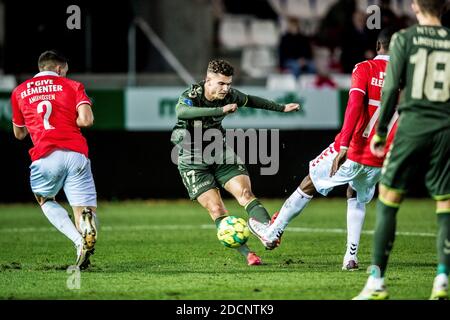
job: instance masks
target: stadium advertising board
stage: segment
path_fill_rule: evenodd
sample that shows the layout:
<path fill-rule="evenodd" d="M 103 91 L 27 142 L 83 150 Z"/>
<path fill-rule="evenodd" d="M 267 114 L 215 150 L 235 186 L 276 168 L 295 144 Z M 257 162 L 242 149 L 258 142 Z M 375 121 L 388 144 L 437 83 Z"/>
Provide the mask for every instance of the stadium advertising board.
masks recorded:
<path fill-rule="evenodd" d="M 246 93 L 274 100 L 280 103 L 296 102 L 302 105 L 301 111 L 296 113 L 283 113 L 251 108 L 241 108 L 236 113 L 226 117 L 223 123 L 225 128 L 274 128 L 287 130 L 292 129 L 337 129 L 340 125 L 340 117 L 338 91 L 334 90 L 307 90 L 300 92 L 291 92 L 269 91 L 261 87 L 242 87 L 238 89 Z M 128 131 L 160 131 L 171 130 L 176 122 L 175 108 L 179 95 L 186 89 L 182 87 L 164 87 L 154 88 L 130 88 L 126 90 L 125 99 L 126 110 L 125 119 L 125 126 Z"/>
<path fill-rule="evenodd" d="M 125 90 L 86 90 L 93 103 L 93 108 L 95 119 L 94 130 L 160 131 L 170 131 L 176 123 L 175 107 L 179 96 L 185 89 L 184 87 L 144 87 L 140 88 L 129 88 Z M 269 91 L 261 87 L 240 87 L 243 92 L 274 100 L 280 103 L 297 102 L 302 105 L 301 111 L 294 113 L 283 113 L 251 108 L 242 108 L 236 113 L 226 117 L 223 123 L 226 128 L 273 128 L 285 130 L 306 129 L 338 129 L 341 124 L 341 116 L 339 90 L 316 90 L 312 89 L 299 92 L 291 92 Z M 11 130 L 11 117 L 10 92 L 0 92 L 0 129 Z"/>

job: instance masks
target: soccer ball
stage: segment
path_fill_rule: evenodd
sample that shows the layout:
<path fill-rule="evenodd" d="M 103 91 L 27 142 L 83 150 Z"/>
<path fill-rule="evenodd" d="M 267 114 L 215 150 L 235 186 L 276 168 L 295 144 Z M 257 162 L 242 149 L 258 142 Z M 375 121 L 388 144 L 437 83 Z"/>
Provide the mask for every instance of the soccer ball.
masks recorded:
<path fill-rule="evenodd" d="M 227 247 L 234 248 L 241 246 L 246 243 L 250 235 L 250 232 L 246 222 L 243 218 L 241 218 L 234 216 L 229 216 L 221 220 L 217 230 L 217 236 L 219 240 L 223 245 Z"/>

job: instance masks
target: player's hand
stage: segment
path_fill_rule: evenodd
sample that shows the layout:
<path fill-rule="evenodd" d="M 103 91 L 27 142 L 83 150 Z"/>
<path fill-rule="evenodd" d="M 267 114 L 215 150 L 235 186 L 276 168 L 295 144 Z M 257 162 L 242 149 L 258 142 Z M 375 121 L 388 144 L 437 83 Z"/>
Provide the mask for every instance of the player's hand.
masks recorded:
<path fill-rule="evenodd" d="M 288 112 L 299 111 L 300 109 L 300 105 L 296 103 L 290 103 L 285 105 L 285 108 L 283 112 Z"/>
<path fill-rule="evenodd" d="M 339 169 L 342 165 L 347 159 L 347 149 L 345 148 L 341 148 L 337 156 L 334 158 L 330 172 L 330 177 L 334 176 Z"/>
<path fill-rule="evenodd" d="M 223 107 L 223 113 L 226 114 L 234 113 L 237 109 L 237 104 L 228 104 Z"/>
<path fill-rule="evenodd" d="M 378 156 L 376 157 L 383 158 L 385 155 L 385 151 L 386 139 L 381 137 L 376 134 L 375 134 L 372 139 L 370 143 L 370 149 L 373 155 Z"/>

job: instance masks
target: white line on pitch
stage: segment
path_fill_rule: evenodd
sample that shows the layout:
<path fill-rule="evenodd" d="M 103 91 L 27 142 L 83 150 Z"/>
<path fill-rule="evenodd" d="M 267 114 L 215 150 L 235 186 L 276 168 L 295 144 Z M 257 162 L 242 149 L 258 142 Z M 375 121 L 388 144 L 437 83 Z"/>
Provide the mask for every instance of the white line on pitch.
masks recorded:
<path fill-rule="evenodd" d="M 100 232 L 104 231 L 108 232 L 113 231 L 135 231 L 158 230 L 184 230 L 207 229 L 215 229 L 215 225 L 207 225 L 203 224 L 201 225 L 142 225 L 130 226 L 132 225 L 124 226 L 100 226 Z M 340 233 L 345 234 L 348 230 L 337 228 L 317 228 L 295 227 L 288 227 L 286 232 L 315 233 Z M 51 227 L 25 227 L 23 228 L 0 228 L 0 233 L 27 233 L 57 231 Z M 433 233 L 413 232 L 404 232 L 400 231 L 395 234 L 402 236 L 432 237 L 437 236 Z M 361 233 L 373 235 L 375 231 L 371 230 L 368 230 Z"/>

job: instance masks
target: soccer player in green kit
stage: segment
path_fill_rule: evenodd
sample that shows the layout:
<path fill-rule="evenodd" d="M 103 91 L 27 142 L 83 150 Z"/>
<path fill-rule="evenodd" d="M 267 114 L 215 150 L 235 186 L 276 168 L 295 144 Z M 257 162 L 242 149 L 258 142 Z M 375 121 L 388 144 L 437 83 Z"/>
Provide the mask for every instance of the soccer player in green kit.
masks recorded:
<path fill-rule="evenodd" d="M 270 216 L 266 210 L 252 192 L 250 179 L 244 164 L 240 160 L 235 153 L 224 145 L 223 152 L 219 157 L 221 161 L 213 163 L 202 158 L 201 150 L 195 149 L 195 142 L 186 142 L 186 136 L 195 137 L 195 130 L 201 130 L 202 135 L 207 129 L 218 129 L 223 133 L 222 120 L 229 114 L 233 113 L 240 107 L 246 107 L 257 108 L 281 112 L 291 112 L 299 110 L 299 104 L 291 103 L 284 105 L 258 97 L 245 94 L 231 87 L 234 69 L 226 60 L 214 59 L 209 62 L 205 80 L 193 85 L 180 96 L 176 108 L 176 112 L 178 120 L 172 134 L 172 142 L 179 146 L 178 157 L 178 168 L 184 184 L 192 200 L 197 200 L 209 213 L 217 227 L 221 220 L 227 216 L 227 212 L 219 191 L 219 186 L 221 186 L 232 195 L 247 212 L 249 216 L 266 223 L 270 223 Z M 261 265 L 261 259 L 245 245 L 236 249 L 247 259 L 248 265 Z"/>
<path fill-rule="evenodd" d="M 394 243 L 396 226 L 396 215 L 407 189 L 417 178 L 416 171 L 421 167 L 426 169 L 426 187 L 437 203 L 436 209 L 438 224 L 437 244 L 438 258 L 437 275 L 434 280 L 430 299 L 448 299 L 448 276 L 450 269 L 450 29 L 442 26 L 439 17 L 446 0 L 413 0 L 412 8 L 418 20 L 419 24 L 395 34 L 391 42 L 391 61 L 388 67 L 382 94 L 381 112 L 376 134 L 371 141 L 371 149 L 374 154 L 382 156 L 388 124 L 397 106 L 399 89 L 402 90 L 398 110 L 400 115 L 397 133 L 385 160 L 380 184 L 372 261 L 371 273 L 362 292 L 354 300 L 379 300 L 388 298 L 384 280 L 388 259 Z"/>

